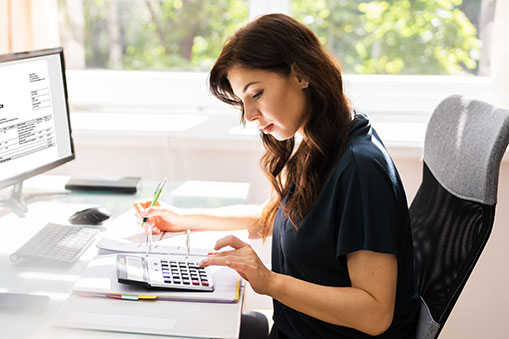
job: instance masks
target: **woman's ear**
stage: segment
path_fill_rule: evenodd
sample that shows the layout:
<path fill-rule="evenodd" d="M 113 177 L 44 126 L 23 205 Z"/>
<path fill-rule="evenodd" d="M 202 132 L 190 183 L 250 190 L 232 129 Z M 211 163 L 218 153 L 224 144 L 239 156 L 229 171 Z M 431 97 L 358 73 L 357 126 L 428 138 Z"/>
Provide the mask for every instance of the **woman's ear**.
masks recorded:
<path fill-rule="evenodd" d="M 294 63 L 291 67 L 291 73 L 292 77 L 296 80 L 298 85 L 303 89 L 307 88 L 309 85 L 309 81 L 306 76 L 302 73 L 298 66 Z"/>

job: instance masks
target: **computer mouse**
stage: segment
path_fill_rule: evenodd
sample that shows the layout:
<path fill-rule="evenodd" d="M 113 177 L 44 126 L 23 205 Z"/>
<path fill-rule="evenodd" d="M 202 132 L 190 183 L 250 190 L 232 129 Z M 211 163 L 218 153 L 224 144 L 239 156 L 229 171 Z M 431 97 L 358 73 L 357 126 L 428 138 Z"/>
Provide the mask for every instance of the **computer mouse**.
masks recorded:
<path fill-rule="evenodd" d="M 109 218 L 110 218 L 111 214 L 108 210 L 102 207 L 93 207 L 91 208 L 87 208 L 83 210 L 78 211 L 74 214 L 68 219 L 71 224 L 78 224 L 83 225 L 81 224 L 92 225 L 98 225 Z"/>

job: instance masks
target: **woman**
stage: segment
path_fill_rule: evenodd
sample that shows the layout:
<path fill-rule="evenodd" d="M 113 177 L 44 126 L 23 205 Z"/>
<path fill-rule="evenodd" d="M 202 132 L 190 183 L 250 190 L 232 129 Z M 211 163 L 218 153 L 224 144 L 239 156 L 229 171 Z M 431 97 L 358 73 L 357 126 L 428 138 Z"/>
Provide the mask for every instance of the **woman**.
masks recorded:
<path fill-rule="evenodd" d="M 201 265 L 224 265 L 236 270 L 259 293 L 271 296 L 274 301 L 274 324 L 270 337 L 285 338 L 366 338 L 372 336 L 383 338 L 414 338 L 418 312 L 418 302 L 413 267 L 413 253 L 406 198 L 398 173 L 384 146 L 365 115 L 354 113 L 343 93 L 341 73 L 339 67 L 310 30 L 292 18 L 281 14 L 274 14 L 261 17 L 239 30 L 225 45 L 210 74 L 211 92 L 222 101 L 240 108 L 244 119 L 258 123 L 266 152 L 260 161 L 273 187 L 273 194 L 262 206 L 238 206 L 202 211 L 183 211 L 167 206 L 147 207 L 149 202 L 134 204 L 139 218 L 148 217 L 148 223 L 157 231 L 182 231 L 190 226 L 197 230 L 229 230 L 246 228 L 264 238 L 272 234 L 272 271 L 266 268 L 249 245 L 232 236 L 218 240 L 215 250 L 228 246 L 234 248 L 203 260 Z M 303 137 L 299 145 L 294 139 L 297 133 Z"/>

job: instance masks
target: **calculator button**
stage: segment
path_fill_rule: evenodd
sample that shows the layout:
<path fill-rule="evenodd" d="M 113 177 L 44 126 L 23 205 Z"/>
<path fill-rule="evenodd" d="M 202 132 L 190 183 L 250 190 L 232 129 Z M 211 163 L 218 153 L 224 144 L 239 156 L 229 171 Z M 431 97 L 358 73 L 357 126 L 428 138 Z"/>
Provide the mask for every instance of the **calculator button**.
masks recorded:
<path fill-rule="evenodd" d="M 202 285 L 205 286 L 209 286 L 209 285 L 208 281 L 202 281 Z"/>
<path fill-rule="evenodd" d="M 192 284 L 195 285 L 199 285 L 199 281 L 197 280 L 192 280 Z"/>

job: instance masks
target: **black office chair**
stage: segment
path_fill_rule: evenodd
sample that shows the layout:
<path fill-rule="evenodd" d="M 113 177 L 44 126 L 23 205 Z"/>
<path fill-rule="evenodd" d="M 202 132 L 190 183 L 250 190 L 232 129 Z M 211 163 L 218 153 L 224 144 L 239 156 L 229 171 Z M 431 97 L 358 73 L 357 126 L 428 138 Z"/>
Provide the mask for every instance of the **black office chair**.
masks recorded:
<path fill-rule="evenodd" d="M 440 103 L 432 114 L 426 131 L 423 160 L 423 176 L 421 185 L 410 207 L 410 213 L 415 259 L 415 266 L 418 288 L 421 300 L 421 309 L 417 331 L 417 339 L 429 339 L 438 337 L 479 257 L 489 237 L 494 220 L 500 162 L 508 144 L 509 128 L 509 111 L 495 107 L 487 103 L 455 95 L 447 98 Z"/>

